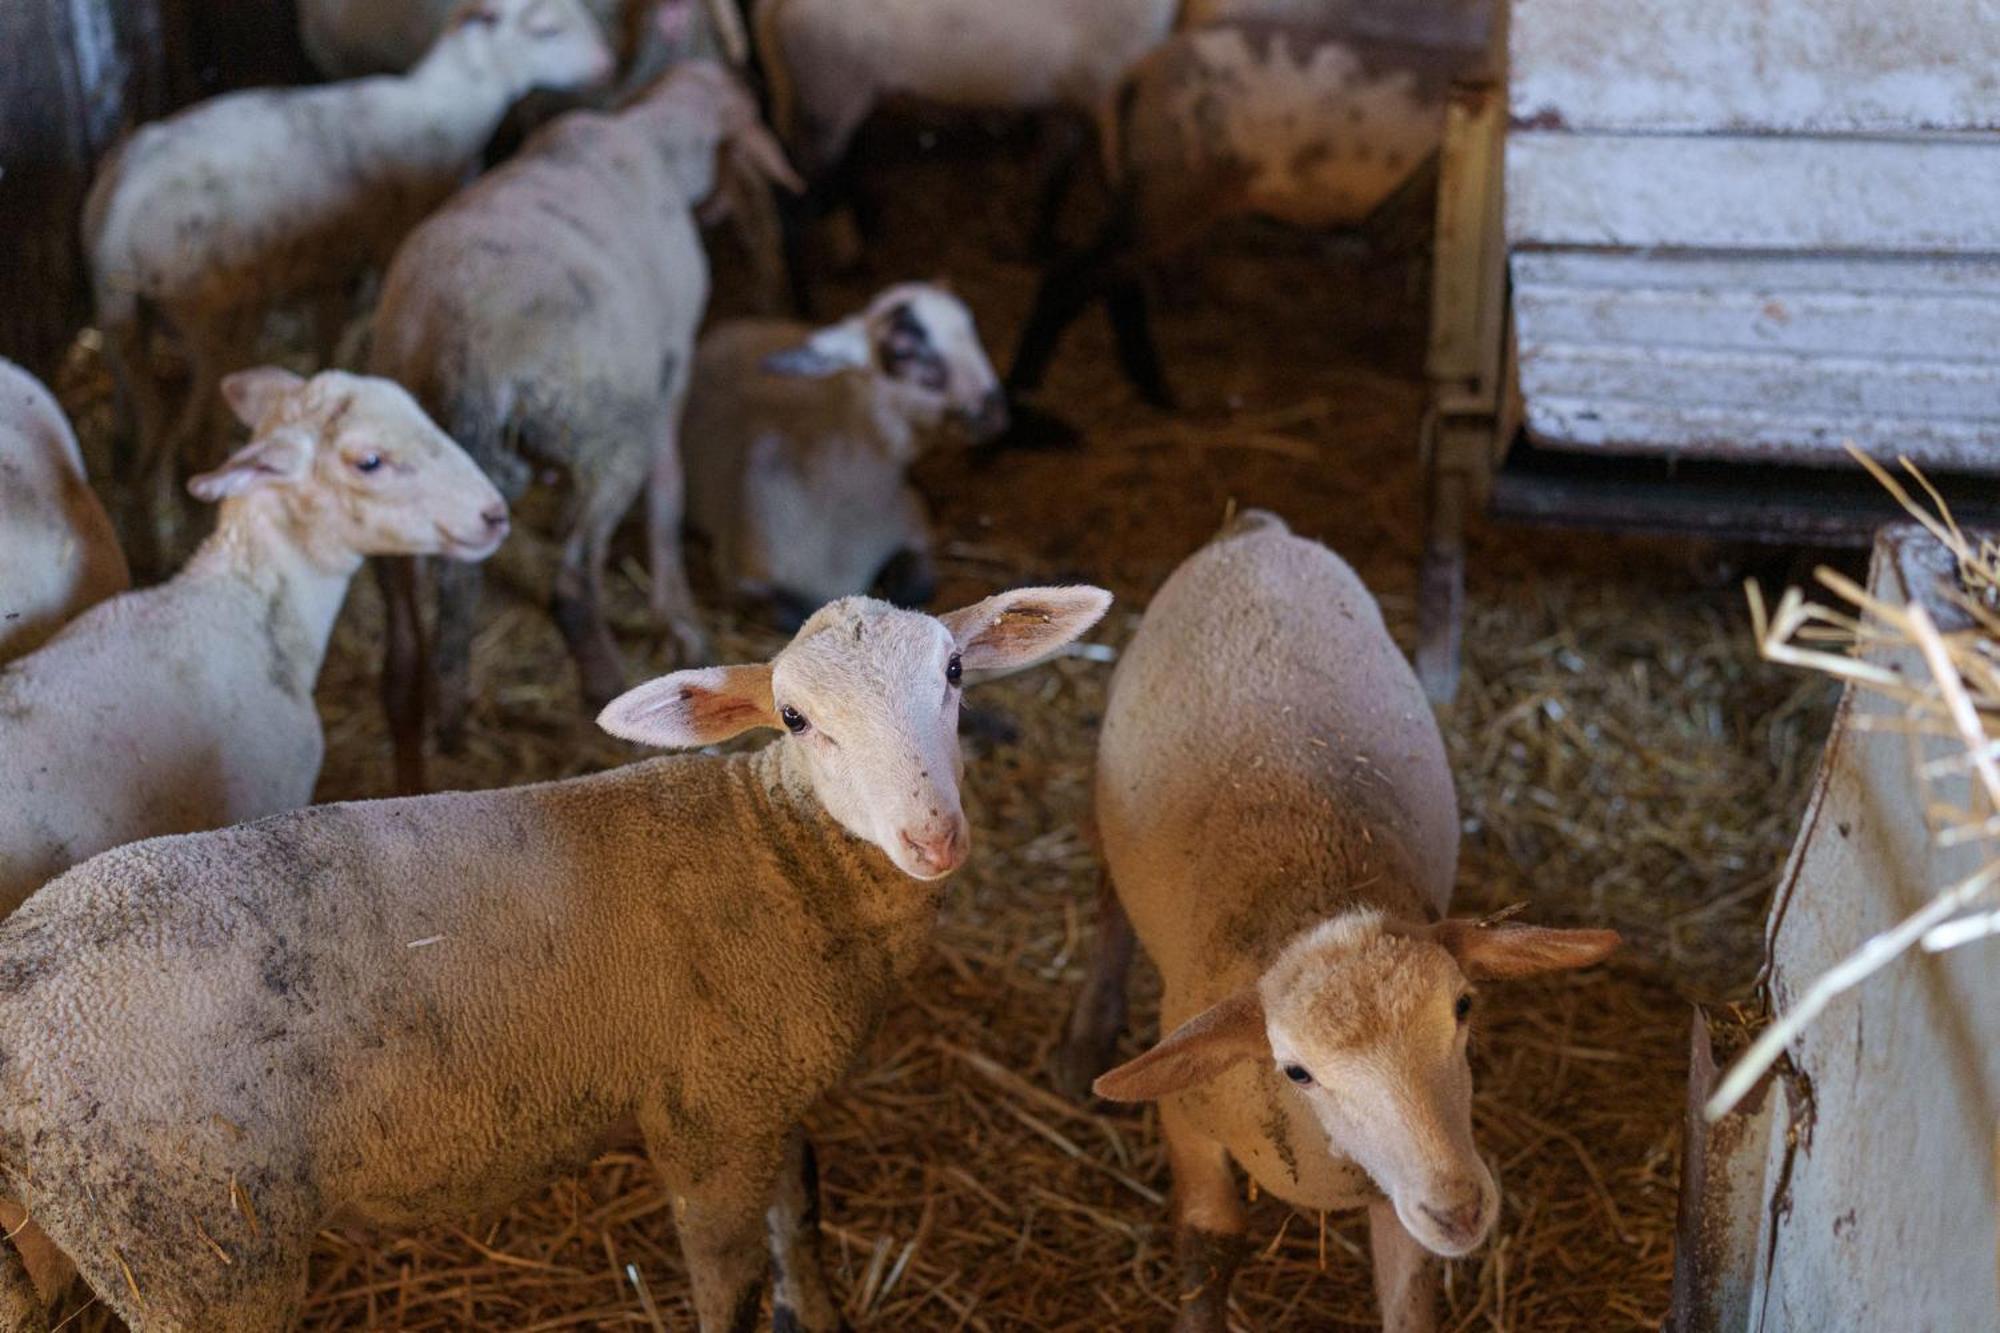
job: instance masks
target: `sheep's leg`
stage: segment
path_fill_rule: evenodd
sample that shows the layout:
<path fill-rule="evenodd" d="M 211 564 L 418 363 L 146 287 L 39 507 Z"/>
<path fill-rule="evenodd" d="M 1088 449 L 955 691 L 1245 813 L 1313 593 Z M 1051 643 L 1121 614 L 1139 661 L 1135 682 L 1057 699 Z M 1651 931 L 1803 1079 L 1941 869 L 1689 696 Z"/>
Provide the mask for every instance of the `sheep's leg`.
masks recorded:
<path fill-rule="evenodd" d="M 596 441 L 603 453 L 588 456 L 595 471 L 575 470 L 576 498 L 565 526 L 562 560 L 554 581 L 550 612 L 576 663 L 584 701 L 593 713 L 624 691 L 624 676 L 618 650 L 603 609 L 603 577 L 613 531 L 645 486 L 647 461 L 612 439 Z"/>
<path fill-rule="evenodd" d="M 1059 1091 L 1080 1101 L 1088 1096 L 1094 1079 L 1111 1065 L 1117 1042 L 1127 1023 L 1127 974 L 1136 949 L 1136 936 L 1107 869 L 1100 872 L 1096 936 L 1083 983 L 1079 988 L 1067 1021 L 1065 1039 L 1051 1055 L 1051 1079 Z"/>
<path fill-rule="evenodd" d="M 689 666 L 707 660 L 709 649 L 686 573 L 682 534 L 685 509 L 685 475 L 678 442 L 690 370 L 684 360 L 674 367 L 657 428 L 647 484 L 649 560 L 651 581 L 650 606 L 655 621 L 668 631 L 676 643 L 676 666 Z"/>
<path fill-rule="evenodd" d="M 411 557 L 377 558 L 373 563 L 384 604 L 385 644 L 380 690 L 383 707 L 393 741 L 396 789 L 399 794 L 419 794 L 426 790 L 424 746 L 425 712 L 424 690 L 428 672 L 421 622 L 418 613 L 416 563 Z"/>
<path fill-rule="evenodd" d="M 1106 303 L 1121 369 L 1147 403 L 1164 410 L 1173 410 L 1175 398 L 1167 384 L 1160 356 L 1152 334 L 1147 294 L 1143 278 L 1136 274 L 1124 274 L 1112 283 L 1107 293 Z"/>
<path fill-rule="evenodd" d="M 1374 1283 L 1386 1333 L 1433 1333 L 1436 1327 L 1437 1268 L 1426 1251 L 1403 1226 L 1391 1202 L 1379 1199 L 1369 1207 L 1370 1244 Z"/>
<path fill-rule="evenodd" d="M 1225 1147 L 1191 1126 L 1170 1101 L 1161 1103 L 1160 1116 L 1172 1171 L 1180 1311 L 1174 1326 L 1175 1333 L 1226 1333 L 1229 1288 L 1245 1250 L 1246 1216 Z"/>
<path fill-rule="evenodd" d="M 150 485 L 155 460 L 164 446 L 171 418 L 166 394 L 152 360 L 152 341 L 156 323 L 153 306 L 138 300 L 128 315 L 104 320 L 104 351 L 128 422 L 129 436 L 115 463 L 114 473 L 127 485 L 120 502 L 123 542 L 135 570 L 156 577 L 168 573 L 154 526 Z"/>
<path fill-rule="evenodd" d="M 434 675 L 437 714 L 436 737 L 441 753 L 460 754 L 464 748 L 470 691 L 470 655 L 483 583 L 483 568 L 479 563 L 447 560 L 437 562 Z"/>
<path fill-rule="evenodd" d="M 758 1323 L 770 1261 L 766 1246 L 766 1214 L 772 1202 L 772 1173 L 723 1170 L 709 1174 L 702 1186 L 675 1195 L 675 1217 L 682 1250 L 690 1275 L 698 1326 L 702 1333 L 752 1333 Z"/>
<path fill-rule="evenodd" d="M 1123 257 L 1129 229 L 1121 211 L 1090 246 L 1052 263 L 1046 270 L 1029 317 L 1018 340 L 1006 384 L 1010 396 L 1039 389 L 1063 335 L 1091 302 L 1105 294 Z"/>
<path fill-rule="evenodd" d="M 1072 194 L 1091 129 L 1089 120 L 1071 111 L 1055 111 L 1047 114 L 1041 121 L 1039 177 L 1036 206 L 1029 235 L 1028 248 L 1031 257 L 1045 260 L 1055 255 L 1063 211 Z"/>
<path fill-rule="evenodd" d="M 49 1316 L 30 1277 L 21 1253 L 10 1243 L 0 1242 L 0 1333 L 45 1333 L 49 1328 Z"/>
<path fill-rule="evenodd" d="M 787 1144 L 786 1160 L 767 1219 L 775 1283 L 773 1306 L 773 1333 L 844 1333 L 849 1327 L 825 1280 L 820 1227 L 821 1201 L 816 1156 L 811 1142 L 802 1128 L 794 1130 Z"/>

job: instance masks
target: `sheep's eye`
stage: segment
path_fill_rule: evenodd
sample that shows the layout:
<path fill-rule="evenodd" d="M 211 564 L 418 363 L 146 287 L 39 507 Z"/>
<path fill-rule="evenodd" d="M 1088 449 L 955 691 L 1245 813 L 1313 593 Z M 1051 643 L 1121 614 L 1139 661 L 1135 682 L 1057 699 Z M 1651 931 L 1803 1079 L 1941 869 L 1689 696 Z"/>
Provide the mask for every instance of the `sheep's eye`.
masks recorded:
<path fill-rule="evenodd" d="M 354 464 L 357 470 L 365 474 L 374 473 L 382 467 L 384 461 L 380 453 L 368 452 L 355 459 Z"/>
<path fill-rule="evenodd" d="M 1296 1064 L 1288 1064 L 1283 1067 L 1283 1071 L 1287 1078 L 1295 1084 L 1304 1087 L 1311 1086 L 1314 1081 L 1312 1075 L 1303 1066 Z"/>
<path fill-rule="evenodd" d="M 809 725 L 807 719 L 794 708 L 790 706 L 785 706 L 780 711 L 781 719 L 788 730 L 794 734 L 802 734 Z"/>
<path fill-rule="evenodd" d="M 1454 1009 L 1455 1016 L 1458 1022 L 1463 1023 L 1468 1019 L 1473 1006 L 1472 995 L 1464 994 L 1457 998 Z"/>
<path fill-rule="evenodd" d="M 962 678 L 962 666 L 960 654 L 953 654 L 949 660 L 946 673 L 948 684 L 955 687 L 961 684 Z"/>

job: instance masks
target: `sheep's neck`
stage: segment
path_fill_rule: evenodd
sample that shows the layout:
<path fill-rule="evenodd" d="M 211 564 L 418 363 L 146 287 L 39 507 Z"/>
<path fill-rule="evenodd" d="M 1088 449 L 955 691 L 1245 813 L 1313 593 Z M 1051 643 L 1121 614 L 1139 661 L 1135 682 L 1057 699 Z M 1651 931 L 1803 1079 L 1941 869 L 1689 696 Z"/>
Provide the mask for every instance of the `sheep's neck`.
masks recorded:
<path fill-rule="evenodd" d="M 396 126 L 395 150 L 403 160 L 420 155 L 437 171 L 467 167 L 483 148 L 512 104 L 528 89 L 495 65 L 490 35 L 463 27 L 440 40 L 406 76 L 381 80 L 386 105 L 396 109 L 388 122 Z"/>
<path fill-rule="evenodd" d="M 780 740 L 732 760 L 740 765 L 765 828 L 786 848 L 780 859 L 803 870 L 797 891 L 816 899 L 816 916 L 831 910 L 847 913 L 853 930 L 888 950 L 893 971 L 900 977 L 911 973 L 926 959 L 942 898 L 944 881 L 920 881 L 903 872 L 877 847 L 847 831 L 829 815 L 814 793 L 804 759 L 795 746 Z"/>
<path fill-rule="evenodd" d="M 303 697 L 311 694 L 334 626 L 361 558 L 349 552 L 335 553 L 315 551 L 273 497 L 256 493 L 225 501 L 215 532 L 193 554 L 174 581 L 184 586 L 240 586 L 251 591 L 251 601 L 264 626 L 289 622 L 289 634 L 300 651 L 284 655 L 296 693 Z"/>

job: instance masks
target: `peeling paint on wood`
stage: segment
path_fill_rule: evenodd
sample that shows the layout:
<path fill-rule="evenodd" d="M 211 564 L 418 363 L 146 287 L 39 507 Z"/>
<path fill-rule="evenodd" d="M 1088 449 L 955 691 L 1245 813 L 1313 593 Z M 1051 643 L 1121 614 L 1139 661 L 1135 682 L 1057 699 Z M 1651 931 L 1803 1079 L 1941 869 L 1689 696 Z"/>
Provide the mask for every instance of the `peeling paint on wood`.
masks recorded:
<path fill-rule="evenodd" d="M 1507 149 L 1508 233 L 1510 247 L 1532 246 L 1764 250 L 1831 250 L 1878 254 L 2000 252 L 2000 144 L 1957 139 L 1825 139 L 1782 137 L 1593 136 L 1550 132 L 1516 132 Z"/>
<path fill-rule="evenodd" d="M 1747 1317 L 1709 1326 L 1760 1333 L 1810 1329 L 1972 1330 L 1990 1328 L 2000 1303 L 1993 1134 L 2000 1107 L 2000 948 L 1991 942 L 1939 956 L 1913 951 L 1837 1002 L 1793 1045 L 1788 1092 L 1770 1130 L 1761 1225 L 1753 1241 L 1737 1235 L 1704 1275 L 1717 1288 L 1753 1284 Z M 1893 712 L 1890 704 L 1851 692 L 1843 701 L 1824 755 L 1811 810 L 1772 907 L 1771 986 L 1780 1010 L 1832 964 L 1977 866 L 1977 849 L 1939 850 L 1926 831 L 1924 793 L 1911 779 L 1912 752 L 1902 734 L 1862 728 L 1861 715 Z M 1928 537 L 1905 525 L 1877 541 L 1870 590 L 1894 604 L 1918 595 L 1937 604 L 1931 588 L 1951 567 Z M 1964 802 L 1969 796 L 1962 780 L 1938 788 L 1937 799 Z M 1911 672 L 1924 669 L 1912 654 L 1877 654 Z"/>
<path fill-rule="evenodd" d="M 1514 0 L 1510 31 L 1514 70 L 1510 109 L 1516 123 L 1586 130 L 1814 132 L 1861 133 L 2000 129 L 2000 17 L 1993 0 L 1918 0 L 1912 3 L 1851 0 Z"/>

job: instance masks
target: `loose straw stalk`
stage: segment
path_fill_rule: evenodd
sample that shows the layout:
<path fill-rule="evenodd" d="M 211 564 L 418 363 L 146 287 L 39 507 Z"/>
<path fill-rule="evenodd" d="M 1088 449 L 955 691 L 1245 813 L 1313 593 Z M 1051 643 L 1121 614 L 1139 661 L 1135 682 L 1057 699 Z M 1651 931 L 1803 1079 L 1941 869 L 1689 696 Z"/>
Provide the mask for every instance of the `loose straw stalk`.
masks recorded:
<path fill-rule="evenodd" d="M 1817 579 L 1854 609 L 1841 611 L 1808 602 L 1798 589 L 1789 589 L 1771 615 L 1754 583 L 1747 588 L 1752 620 L 1764 658 L 1822 672 L 1902 704 L 1907 732 L 1953 738 L 1964 753 L 1951 761 L 1918 765 L 1918 780 L 1961 769 L 1971 773 L 1984 808 L 1956 810 L 1936 836 L 1941 845 L 1991 841 L 2000 831 L 2000 624 L 1992 611 L 2000 585 L 2000 548 L 1985 542 L 1975 549 L 1952 518 L 1941 496 L 1906 457 L 1898 461 L 1937 509 L 1928 513 L 1891 474 L 1850 445 L 1849 452 L 1955 557 L 1963 590 L 1957 600 L 1978 628 L 1946 637 L 1921 605 L 1894 606 L 1827 568 L 1816 571 Z M 1797 1003 L 1765 1030 L 1729 1070 L 1704 1109 L 1711 1123 L 1726 1115 L 1763 1078 L 1787 1047 L 1831 1002 L 1919 944 L 1933 953 L 2000 933 L 2000 911 L 1957 917 L 2000 882 L 2000 858 L 1995 858 L 1887 931 L 1879 933 L 1814 981 Z M 1929 682 L 1911 682 L 1902 673 L 1857 656 L 1875 643 L 1913 648 L 1924 662 Z M 1845 635 L 1852 646 L 1847 654 L 1802 645 Z"/>

